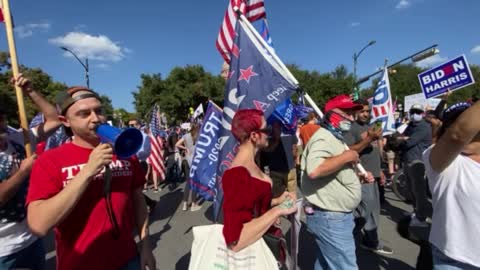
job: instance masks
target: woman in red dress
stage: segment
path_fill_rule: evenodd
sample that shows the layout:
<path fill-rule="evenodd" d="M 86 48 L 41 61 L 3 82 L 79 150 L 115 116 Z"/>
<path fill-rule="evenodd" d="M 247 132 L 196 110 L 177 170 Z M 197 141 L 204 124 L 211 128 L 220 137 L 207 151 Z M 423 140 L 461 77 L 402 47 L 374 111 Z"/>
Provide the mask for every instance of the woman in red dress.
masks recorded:
<path fill-rule="evenodd" d="M 237 110 L 232 122 L 232 134 L 240 144 L 237 154 L 232 162 L 231 168 L 225 171 L 222 180 L 222 185 L 224 193 L 224 201 L 223 205 L 224 223 L 223 233 L 227 246 L 232 250 L 237 252 L 259 240 L 269 230 L 279 217 L 291 214 L 298 211 L 294 203 L 288 208 L 278 206 L 288 199 L 295 201 L 295 195 L 287 191 L 279 197 L 272 200 L 272 182 L 269 176 L 263 173 L 255 162 L 255 156 L 258 150 L 265 148 L 268 144 L 267 136 L 272 130 L 267 125 L 262 111 L 253 109 Z"/>

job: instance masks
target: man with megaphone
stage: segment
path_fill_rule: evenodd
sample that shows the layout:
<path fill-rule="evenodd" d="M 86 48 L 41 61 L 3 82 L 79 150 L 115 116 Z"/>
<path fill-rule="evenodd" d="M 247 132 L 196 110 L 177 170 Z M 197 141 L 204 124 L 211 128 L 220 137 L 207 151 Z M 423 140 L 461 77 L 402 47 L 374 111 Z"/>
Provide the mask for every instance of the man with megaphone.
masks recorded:
<path fill-rule="evenodd" d="M 148 215 L 142 191 L 145 180 L 144 175 L 137 158 L 122 156 L 115 145 L 115 152 L 110 143 L 102 143 L 99 135 L 102 125 L 106 120 L 100 97 L 93 91 L 84 87 L 72 87 L 58 95 L 56 102 L 61 114 L 59 118 L 73 137 L 73 141 L 42 154 L 33 167 L 27 200 L 28 210 L 27 220 L 32 232 L 44 237 L 51 228 L 55 228 L 57 259 L 57 269 L 147 269 L 155 269 L 155 261 L 148 239 Z M 140 240 L 140 247 L 138 251 L 132 234 L 135 224 Z"/>

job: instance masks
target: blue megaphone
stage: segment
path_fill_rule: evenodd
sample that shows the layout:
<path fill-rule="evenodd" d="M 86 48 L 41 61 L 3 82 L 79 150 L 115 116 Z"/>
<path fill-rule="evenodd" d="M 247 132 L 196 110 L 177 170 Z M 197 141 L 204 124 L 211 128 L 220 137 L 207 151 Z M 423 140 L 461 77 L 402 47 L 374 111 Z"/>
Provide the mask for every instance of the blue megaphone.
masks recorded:
<path fill-rule="evenodd" d="M 103 143 L 110 143 L 113 147 L 115 153 L 118 157 L 122 159 L 126 159 L 134 155 L 138 152 L 141 147 L 143 143 L 143 136 L 140 130 L 133 128 L 128 128 L 124 130 L 119 129 L 108 124 L 100 124 L 96 130 L 97 134 L 100 138 Z"/>

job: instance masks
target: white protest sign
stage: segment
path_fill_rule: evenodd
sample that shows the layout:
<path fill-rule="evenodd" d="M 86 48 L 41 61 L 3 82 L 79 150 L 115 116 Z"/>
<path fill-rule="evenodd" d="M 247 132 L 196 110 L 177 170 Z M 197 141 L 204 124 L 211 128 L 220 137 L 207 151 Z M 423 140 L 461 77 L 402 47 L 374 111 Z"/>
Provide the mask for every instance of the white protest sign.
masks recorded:
<path fill-rule="evenodd" d="M 404 111 L 407 112 L 409 111 L 411 107 L 415 104 L 419 104 L 428 109 L 435 109 L 438 104 L 440 103 L 441 99 L 437 98 L 434 98 L 426 99 L 424 94 L 423 93 L 419 93 L 413 95 L 405 96 L 404 101 Z"/>

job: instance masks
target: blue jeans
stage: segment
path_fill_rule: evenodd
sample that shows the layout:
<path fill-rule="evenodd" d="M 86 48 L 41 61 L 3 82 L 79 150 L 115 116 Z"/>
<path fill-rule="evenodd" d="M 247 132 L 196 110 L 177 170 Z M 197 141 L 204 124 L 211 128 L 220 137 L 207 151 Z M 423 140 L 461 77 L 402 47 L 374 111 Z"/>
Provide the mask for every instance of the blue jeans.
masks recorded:
<path fill-rule="evenodd" d="M 343 270 L 358 269 L 356 261 L 355 244 L 353 234 L 354 222 L 352 213 L 334 212 L 326 211 L 315 209 L 313 214 L 307 216 L 307 227 L 314 235 L 318 247 L 317 254 L 317 259 L 315 263 L 315 270 Z"/>
<path fill-rule="evenodd" d="M 0 270 L 9 269 L 25 268 L 35 270 L 43 270 L 45 265 L 45 251 L 42 240 L 40 238 L 27 247 L 13 254 L 8 255 L 0 258 Z"/>
<path fill-rule="evenodd" d="M 439 249 L 432 245 L 432 254 L 433 258 L 434 270 L 479 270 L 480 268 L 464 263 L 457 261 L 454 259 L 448 257 L 439 250 Z"/>

